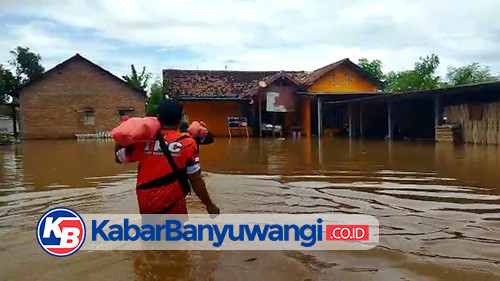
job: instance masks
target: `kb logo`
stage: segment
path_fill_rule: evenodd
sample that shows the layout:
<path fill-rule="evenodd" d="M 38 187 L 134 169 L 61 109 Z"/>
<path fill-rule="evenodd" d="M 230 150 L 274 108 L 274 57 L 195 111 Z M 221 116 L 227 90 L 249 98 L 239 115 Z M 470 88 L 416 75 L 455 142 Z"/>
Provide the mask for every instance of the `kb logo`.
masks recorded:
<path fill-rule="evenodd" d="M 66 208 L 59 207 L 47 211 L 40 219 L 37 226 L 37 238 L 40 245 L 45 251 L 52 255 L 61 257 L 64 256 L 68 256 L 76 252 L 84 243 L 86 231 L 85 230 L 85 225 L 82 218 L 73 210 Z"/>

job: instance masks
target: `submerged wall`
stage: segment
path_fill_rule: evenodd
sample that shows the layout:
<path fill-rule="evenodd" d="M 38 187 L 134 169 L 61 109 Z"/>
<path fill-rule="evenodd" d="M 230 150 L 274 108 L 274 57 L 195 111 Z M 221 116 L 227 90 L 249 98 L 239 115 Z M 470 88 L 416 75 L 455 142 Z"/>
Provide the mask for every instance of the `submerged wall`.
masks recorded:
<path fill-rule="evenodd" d="M 240 103 L 237 101 L 182 101 L 185 115 L 187 115 L 190 123 L 193 121 L 205 121 L 210 131 L 217 137 L 224 137 L 228 136 L 227 119 L 229 117 L 240 117 L 244 116 Z M 232 130 L 232 135 L 244 135 L 246 131 L 242 130 Z"/>

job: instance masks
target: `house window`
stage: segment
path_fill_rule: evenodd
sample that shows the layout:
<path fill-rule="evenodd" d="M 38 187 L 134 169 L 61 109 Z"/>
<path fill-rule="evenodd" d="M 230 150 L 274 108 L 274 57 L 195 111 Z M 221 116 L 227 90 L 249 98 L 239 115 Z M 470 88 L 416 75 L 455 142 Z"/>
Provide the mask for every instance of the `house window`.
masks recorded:
<path fill-rule="evenodd" d="M 346 85 L 350 85 L 352 82 L 353 81 L 352 76 L 350 73 L 346 73 L 345 76 L 345 83 Z"/>
<path fill-rule="evenodd" d="M 131 117 L 133 116 L 134 110 L 131 108 L 127 109 L 119 109 L 118 112 L 118 119 L 121 120 L 123 116 Z"/>
<path fill-rule="evenodd" d="M 94 125 L 95 121 L 95 114 L 94 110 L 90 109 L 86 109 L 85 111 L 84 109 L 84 113 L 83 124 L 86 125 Z"/>

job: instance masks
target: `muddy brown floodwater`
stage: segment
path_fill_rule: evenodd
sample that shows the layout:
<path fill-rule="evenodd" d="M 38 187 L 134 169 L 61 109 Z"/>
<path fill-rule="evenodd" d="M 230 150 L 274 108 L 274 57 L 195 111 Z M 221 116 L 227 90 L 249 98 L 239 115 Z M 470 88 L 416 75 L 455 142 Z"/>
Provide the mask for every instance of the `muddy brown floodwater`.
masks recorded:
<path fill-rule="evenodd" d="M 395 143 L 380 141 L 351 141 L 344 139 L 305 140 L 241 139 L 217 139 L 215 144 L 201 148 L 201 161 L 210 192 L 224 213 L 324 213 L 370 214 L 377 217 L 380 222 L 380 245 L 370 251 L 192 251 L 188 252 L 172 251 L 145 252 L 127 251 L 100 252 L 80 251 L 70 257 L 58 258 L 46 254 L 38 245 L 35 236 L 35 226 L 41 215 L 50 208 L 58 206 L 70 207 L 80 213 L 136 213 L 137 209 L 134 189 L 135 164 L 120 165 L 113 163 L 113 143 L 105 141 L 30 141 L 14 146 L 0 147 L 0 160 L 3 164 L 0 174 L 0 280 L 112 279 L 127 280 L 379 280 L 500 280 L 500 147 L 407 142 Z M 201 204 L 195 197 L 189 196 L 190 213 L 203 212 Z"/>

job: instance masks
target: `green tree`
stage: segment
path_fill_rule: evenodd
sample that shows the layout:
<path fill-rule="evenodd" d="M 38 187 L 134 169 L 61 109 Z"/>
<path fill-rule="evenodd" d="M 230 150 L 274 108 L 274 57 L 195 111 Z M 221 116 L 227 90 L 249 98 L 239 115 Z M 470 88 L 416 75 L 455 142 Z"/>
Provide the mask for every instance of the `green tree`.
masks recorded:
<path fill-rule="evenodd" d="M 165 95 L 164 90 L 162 84 L 160 80 L 156 80 L 151 86 L 150 88 L 150 92 L 146 101 L 146 114 L 149 116 L 156 116 L 158 113 L 158 108 L 160 103 L 165 99 Z"/>
<path fill-rule="evenodd" d="M 138 90 L 140 90 L 145 91 L 148 85 L 148 81 L 149 81 L 151 75 L 150 73 L 146 73 L 146 67 L 144 66 L 141 73 L 139 75 L 134 66 L 132 63 L 131 68 L 131 75 L 125 75 L 121 77 L 132 87 Z"/>
<path fill-rule="evenodd" d="M 476 62 L 465 66 L 456 68 L 452 66 L 448 66 L 447 77 L 451 85 L 461 85 L 478 83 L 494 81 L 499 80 L 493 76 L 489 67 L 487 66 L 482 66 Z"/>
<path fill-rule="evenodd" d="M 366 58 L 362 58 L 358 60 L 358 64 L 361 69 L 367 73 L 378 79 L 380 81 L 384 81 L 385 77 L 382 70 L 383 65 L 381 61 L 377 59 L 370 61 Z"/>
<path fill-rule="evenodd" d="M 4 98 L 7 95 L 15 96 L 18 88 L 18 82 L 16 78 L 9 69 L 4 68 L 1 64 L 0 67 L 0 98 Z"/>
<path fill-rule="evenodd" d="M 418 62 L 416 62 L 413 70 L 409 70 L 397 72 L 391 72 L 386 75 L 385 90 L 390 92 L 401 91 L 428 90 L 437 88 L 441 86 L 439 76 L 435 75 L 436 70 L 439 65 L 439 56 L 432 54 L 425 57 L 420 57 Z"/>
<path fill-rule="evenodd" d="M 23 47 L 19 46 L 9 52 L 15 57 L 12 60 L 8 61 L 15 70 L 17 80 L 19 85 L 23 85 L 43 75 L 44 71 L 44 68 L 41 64 L 42 59 L 40 54 L 36 54 L 30 51 L 29 47 Z"/>

